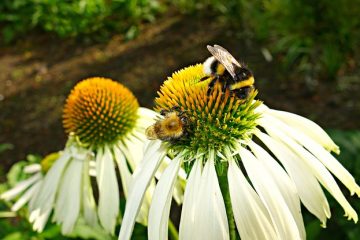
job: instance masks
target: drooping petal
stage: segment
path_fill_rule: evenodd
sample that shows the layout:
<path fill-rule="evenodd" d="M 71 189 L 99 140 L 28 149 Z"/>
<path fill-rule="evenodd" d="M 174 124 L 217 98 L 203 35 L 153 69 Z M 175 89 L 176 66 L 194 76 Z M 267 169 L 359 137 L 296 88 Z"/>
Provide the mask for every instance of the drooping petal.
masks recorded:
<path fill-rule="evenodd" d="M 202 160 L 196 160 L 193 166 L 186 184 L 184 195 L 184 200 L 181 213 L 181 217 L 179 229 L 179 239 L 184 240 L 189 239 L 193 239 L 194 233 L 195 216 L 199 197 L 200 189 L 201 178 L 201 174 Z"/>
<path fill-rule="evenodd" d="M 137 125 L 139 125 L 141 127 L 146 128 L 154 123 L 154 122 L 156 118 L 159 114 L 154 111 L 151 110 L 147 108 L 140 107 L 138 110 L 138 115 L 142 117 L 139 117 L 138 120 Z"/>
<path fill-rule="evenodd" d="M 270 135 L 279 139 L 295 152 L 311 169 L 313 173 L 319 181 L 333 196 L 343 208 L 345 212 L 345 216 L 347 216 L 349 220 L 353 219 L 355 223 L 359 220 L 356 212 L 347 201 L 333 177 L 330 173 L 318 159 L 300 145 L 296 143 L 293 139 L 289 137 L 279 128 L 275 128 L 266 123 L 262 125 Z"/>
<path fill-rule="evenodd" d="M 47 212 L 48 210 L 52 208 L 56 193 L 58 190 L 58 185 L 63 173 L 63 172 L 71 158 L 69 150 L 65 149 L 60 157 L 54 163 L 45 176 L 43 182 L 43 184 L 35 201 L 34 202 L 34 209 L 40 209 L 41 213 L 39 214 L 42 215 L 43 211 Z"/>
<path fill-rule="evenodd" d="M 267 113 L 280 119 L 293 128 L 298 130 L 298 131 L 302 132 L 312 139 L 313 139 L 321 145 L 327 149 L 333 151 L 338 154 L 340 153 L 339 148 L 322 128 L 314 122 L 306 118 L 293 113 L 282 111 L 270 109 Z"/>
<path fill-rule="evenodd" d="M 142 158 L 143 153 L 142 149 L 143 147 L 143 143 L 137 140 L 135 145 L 135 142 L 130 142 L 129 140 L 125 142 L 126 146 L 123 144 L 119 144 L 116 146 L 120 149 L 131 169 L 132 170 L 134 170 L 139 164 Z"/>
<path fill-rule="evenodd" d="M 302 202 L 309 211 L 313 214 L 322 222 L 322 226 L 326 226 L 327 217 L 329 219 L 331 215 L 329 205 L 325 195 L 321 187 L 316 178 L 313 174 L 311 170 L 305 163 L 286 146 L 282 143 L 276 140 L 261 132 L 257 132 L 256 135 L 272 152 L 283 165 L 296 185 L 297 191 L 299 195 Z"/>
<path fill-rule="evenodd" d="M 30 174 L 38 172 L 42 171 L 41 170 L 41 165 L 37 163 L 33 164 L 31 164 L 24 167 L 24 173 Z"/>
<path fill-rule="evenodd" d="M 168 222 L 172 197 L 173 189 L 177 178 L 177 174 L 181 164 L 181 158 L 179 154 L 177 157 L 173 159 L 164 172 L 156 186 L 154 193 L 152 202 L 150 207 L 149 214 L 148 236 L 150 240 L 167 239 L 168 237 Z"/>
<path fill-rule="evenodd" d="M 38 209 L 31 213 L 29 220 L 33 225 L 33 230 L 38 232 L 42 232 L 45 227 L 51 212 L 51 208 L 44 210 L 40 215 L 40 209 Z"/>
<path fill-rule="evenodd" d="M 136 218 L 140 209 L 142 201 L 148 186 L 154 176 L 157 169 L 159 165 L 165 154 L 162 148 L 160 147 L 161 141 L 153 141 L 148 144 L 145 150 L 144 154 L 144 158 L 141 163 L 136 170 L 133 175 L 133 181 L 130 187 L 129 196 L 127 200 L 126 207 L 120 231 L 119 236 L 119 240 L 126 240 L 130 239 L 132 233 Z"/>
<path fill-rule="evenodd" d="M 29 201 L 30 199 L 35 197 L 34 195 L 42 183 L 40 178 L 33 186 L 29 187 L 29 188 L 16 202 L 11 208 L 12 211 L 17 211 Z"/>
<path fill-rule="evenodd" d="M 115 146 L 113 149 L 114 153 L 114 155 L 120 174 L 120 175 L 123 191 L 126 198 L 128 195 L 128 188 L 129 188 L 132 177 L 131 178 L 131 173 L 126 162 L 125 156 L 119 148 Z"/>
<path fill-rule="evenodd" d="M 175 201 L 180 205 L 183 201 L 184 191 L 184 185 L 183 185 L 186 179 L 186 174 L 184 170 L 185 169 L 180 168 L 178 172 L 178 181 L 176 181 L 174 188 L 173 196 Z M 171 162 L 172 161 L 169 157 L 165 156 L 164 160 L 161 163 L 155 175 L 156 179 L 160 179 L 161 176 L 164 171 Z"/>
<path fill-rule="evenodd" d="M 35 203 L 38 195 L 42 187 L 43 183 L 43 178 L 39 180 L 34 186 L 34 191 L 33 195 L 30 199 L 28 203 L 28 207 L 30 213 L 31 212 L 35 209 L 34 206 L 35 208 Z"/>
<path fill-rule="evenodd" d="M 267 209 L 270 214 L 272 220 L 275 228 L 281 239 L 301 239 L 297 225 L 286 203 L 277 186 L 262 164 L 252 155 L 249 151 L 242 147 L 239 147 L 239 152 L 242 161 L 249 177 L 253 185 Z"/>
<path fill-rule="evenodd" d="M 114 163 L 111 151 L 108 146 L 104 146 L 104 149 L 98 148 L 98 154 L 96 160 L 96 168 L 97 176 L 96 176 L 99 193 L 98 214 L 100 223 L 106 231 L 112 234 L 114 231 L 116 224 L 116 219 L 118 215 L 120 203 L 119 202 L 119 192 Z"/>
<path fill-rule="evenodd" d="M 229 161 L 228 177 L 229 187 L 232 207 L 237 228 L 242 240 L 269 240 L 278 239 L 268 212 L 259 197 L 247 181 L 245 177 L 236 164 L 233 159 Z"/>
<path fill-rule="evenodd" d="M 84 164 L 82 174 L 82 182 L 83 180 L 82 189 L 82 206 L 84 218 L 87 224 L 94 227 L 98 225 L 98 221 L 95 201 L 91 184 L 89 173 L 89 169 L 90 161 L 85 161 Z"/>
<path fill-rule="evenodd" d="M 276 160 L 273 159 L 271 155 L 258 145 L 251 141 L 248 144 L 248 145 L 257 158 L 263 165 L 271 175 L 280 192 L 293 216 L 299 230 L 300 235 L 302 239 L 306 239 L 306 234 L 303 220 L 301 212 L 300 200 L 295 184 L 289 176 L 279 164 Z"/>
<path fill-rule="evenodd" d="M 205 165 L 202 173 L 200 187 L 199 204 L 197 204 L 197 208 L 195 217 L 195 221 L 196 231 L 194 231 L 194 239 L 204 239 L 213 240 L 222 239 L 224 240 L 229 239 L 229 230 L 227 217 L 223 197 L 220 188 L 215 168 L 214 159 L 214 154 L 211 154 Z"/>
<path fill-rule="evenodd" d="M 94 160 L 90 160 L 89 163 L 89 175 L 92 177 L 96 177 L 96 161 Z"/>
<path fill-rule="evenodd" d="M 62 234 L 68 234 L 72 232 L 74 226 L 80 212 L 81 189 L 82 177 L 83 163 L 84 159 L 77 159 L 75 158 L 70 161 L 68 166 L 64 172 L 63 176 L 60 183 L 55 205 L 54 212 L 54 220 L 58 223 L 62 225 L 61 230 Z"/>
<path fill-rule="evenodd" d="M 115 146 L 114 149 L 114 154 L 119 170 L 124 194 L 127 199 L 130 190 L 129 188 L 131 187 L 133 178 L 132 177 L 130 170 L 126 162 L 125 155 L 121 150 L 121 149 Z M 140 210 L 136 219 L 136 221 L 144 225 L 147 225 L 148 221 L 148 213 L 151 201 L 152 196 L 152 192 L 155 187 L 155 181 L 151 181 L 147 190 Z"/>
<path fill-rule="evenodd" d="M 281 129 L 287 133 L 289 137 L 293 138 L 295 140 L 300 144 L 309 150 L 314 156 L 320 160 L 322 164 L 328 168 L 350 191 L 352 196 L 356 192 L 360 198 L 360 187 L 356 184 L 355 180 L 351 174 L 327 151 L 323 147 L 313 140 L 301 132 L 288 126 L 282 122 L 272 117 L 273 118 L 269 118 L 274 126 Z"/>
<path fill-rule="evenodd" d="M 38 173 L 34 175 L 25 180 L 21 181 L 22 182 L 17 183 L 15 187 L 5 192 L 0 195 L 0 199 L 9 200 L 11 200 L 26 189 L 37 181 L 42 178 L 42 177 L 41 173 Z"/>

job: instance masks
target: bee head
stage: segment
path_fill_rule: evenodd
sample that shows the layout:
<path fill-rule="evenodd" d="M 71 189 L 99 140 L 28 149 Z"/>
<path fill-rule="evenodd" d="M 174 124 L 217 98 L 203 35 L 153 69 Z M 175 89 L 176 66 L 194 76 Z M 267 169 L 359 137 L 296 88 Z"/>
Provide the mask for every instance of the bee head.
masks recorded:
<path fill-rule="evenodd" d="M 253 75 L 252 73 L 248 68 L 244 67 L 241 67 L 236 69 L 236 75 L 237 79 L 239 79 L 241 81 L 249 79 L 254 76 Z"/>

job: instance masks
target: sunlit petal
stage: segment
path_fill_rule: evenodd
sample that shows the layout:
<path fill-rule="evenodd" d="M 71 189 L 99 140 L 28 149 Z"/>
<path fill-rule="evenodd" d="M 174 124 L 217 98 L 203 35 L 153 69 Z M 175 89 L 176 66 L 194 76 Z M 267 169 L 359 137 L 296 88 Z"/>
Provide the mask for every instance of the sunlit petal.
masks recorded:
<path fill-rule="evenodd" d="M 286 203 L 277 186 L 270 175 L 263 166 L 249 151 L 244 148 L 240 147 L 239 152 L 243 163 L 247 173 L 250 179 L 261 199 L 264 204 L 269 212 L 275 228 L 281 239 L 301 239 L 296 223 Z"/>
<path fill-rule="evenodd" d="M 143 198 L 145 194 L 146 190 L 158 167 L 160 163 L 163 158 L 165 153 L 161 151 L 160 144 L 162 143 L 159 141 L 154 141 L 148 145 L 144 153 L 145 158 L 144 159 L 139 166 L 133 176 L 134 177 L 129 196 L 127 200 L 126 207 L 120 231 L 119 235 L 119 239 L 122 240 L 130 239 L 132 233 L 136 218 L 140 209 Z"/>
<path fill-rule="evenodd" d="M 195 222 L 195 217 L 199 196 L 200 192 L 201 174 L 202 163 L 200 159 L 199 161 L 195 161 L 194 165 L 190 173 L 189 177 L 187 181 L 186 188 L 184 194 L 184 200 L 182 208 L 180 224 L 179 229 L 179 238 L 184 240 L 188 239 L 192 239 L 194 235 L 194 229 L 193 229 Z"/>
<path fill-rule="evenodd" d="M 155 189 L 153 199 L 150 207 L 149 216 L 148 236 L 150 240 L 164 239 L 168 239 L 168 222 L 170 210 L 173 189 L 177 178 L 177 174 L 180 167 L 181 162 L 180 157 L 176 157 L 168 166 L 162 175 Z"/>

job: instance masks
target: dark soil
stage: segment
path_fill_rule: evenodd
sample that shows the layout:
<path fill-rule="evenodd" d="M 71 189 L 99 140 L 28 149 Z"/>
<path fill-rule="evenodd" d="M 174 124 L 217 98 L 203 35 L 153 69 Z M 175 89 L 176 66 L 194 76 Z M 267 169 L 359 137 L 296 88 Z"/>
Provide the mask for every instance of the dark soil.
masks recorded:
<path fill-rule="evenodd" d="M 61 121 L 62 107 L 68 93 L 77 82 L 88 77 L 96 76 L 109 77 L 122 83 L 131 89 L 139 99 L 141 106 L 153 107 L 153 100 L 160 85 L 172 72 L 188 65 L 201 62 L 210 55 L 205 46 L 209 44 L 220 44 L 232 52 L 234 56 L 247 63 L 256 76 L 256 86 L 259 90 L 259 97 L 270 107 L 300 114 L 314 120 L 325 128 L 352 129 L 360 129 L 360 124 L 359 75 L 343 76 L 339 81 L 319 81 L 311 87 L 302 77 L 281 73 L 279 61 L 266 62 L 260 50 L 263 47 L 251 39 L 248 34 L 232 30 L 227 26 L 226 22 L 215 21 L 209 17 L 166 16 L 155 23 L 144 26 L 139 37 L 126 43 L 120 35 L 113 36 L 107 43 L 95 44 L 86 43 L 82 40 L 61 40 L 47 34 L 33 34 L 24 39 L 19 39 L 14 46 L 0 47 L 0 143 L 11 143 L 15 147 L 0 154 L 1 165 L 7 170 L 12 163 L 24 159 L 27 154 L 32 153 L 42 155 L 63 149 L 66 138 Z"/>

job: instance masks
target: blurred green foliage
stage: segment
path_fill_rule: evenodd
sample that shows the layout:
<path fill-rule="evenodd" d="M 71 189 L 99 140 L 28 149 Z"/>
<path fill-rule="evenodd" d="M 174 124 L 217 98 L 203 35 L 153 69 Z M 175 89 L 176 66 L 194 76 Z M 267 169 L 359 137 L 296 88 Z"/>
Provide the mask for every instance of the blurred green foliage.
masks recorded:
<path fill-rule="evenodd" d="M 349 0 L 335 0 L 331 1 L 323 0 L 316 1 L 308 0 L 255 0 L 251 1 L 231 0 L 224 1 L 218 0 L 175 0 L 176 5 L 184 12 L 191 14 L 205 12 L 209 10 L 226 20 L 227 24 L 232 26 L 236 31 L 249 33 L 254 36 L 270 49 L 270 51 L 280 59 L 286 71 L 290 70 L 312 78 L 334 79 L 342 68 L 346 69 L 351 61 L 355 58 L 354 55 L 359 51 L 360 27 L 360 2 Z"/>
<path fill-rule="evenodd" d="M 2 0 L 0 3 L 0 23 L 2 27 L 2 36 L 5 43 L 9 42 L 18 37 L 20 37 L 32 30 L 39 29 L 49 32 L 53 32 L 62 37 L 72 37 L 82 35 L 86 35 L 91 36 L 98 40 L 105 38 L 113 31 L 121 32 L 132 31 L 143 21 L 151 21 L 155 19 L 155 15 L 161 10 L 161 6 L 157 1 L 149 0 L 68 0 L 64 1 L 52 0 Z"/>
<path fill-rule="evenodd" d="M 251 1 L 229 0 L 225 1 L 217 0 L 163 0 L 68 0 L 64 1 L 52 0 L 1 0 L 0 5 L 0 27 L 2 31 L 2 38 L 4 42 L 9 42 L 35 29 L 56 33 L 60 37 L 88 36 L 96 40 L 104 40 L 114 33 L 124 33 L 125 39 L 133 39 L 139 32 L 139 26 L 142 22 L 155 20 L 158 15 L 166 9 L 177 8 L 181 13 L 194 14 L 210 13 L 215 16 L 225 19 L 227 25 L 235 27 L 234 31 L 249 32 L 266 45 L 283 63 L 286 70 L 295 70 L 306 76 L 320 78 L 335 78 L 339 73 L 341 69 L 347 69 L 355 57 L 360 37 L 360 6 L 359 1 L 345 0 L 335 0 L 331 1 L 323 0 L 316 1 L 306 0 L 257 0 Z"/>
<path fill-rule="evenodd" d="M 306 74 L 313 76 L 321 76 L 327 78 L 335 78 L 340 68 L 344 67 L 353 56 L 358 47 L 358 42 L 360 38 L 360 6 L 359 1 L 345 0 L 336 0 L 332 1 L 322 0 L 317 1 L 305 0 L 257 0 L 250 2 L 244 2 L 244 17 L 256 34 L 258 38 L 265 40 L 271 50 L 277 54 L 282 54 L 285 67 L 290 68 L 294 67 Z"/>

